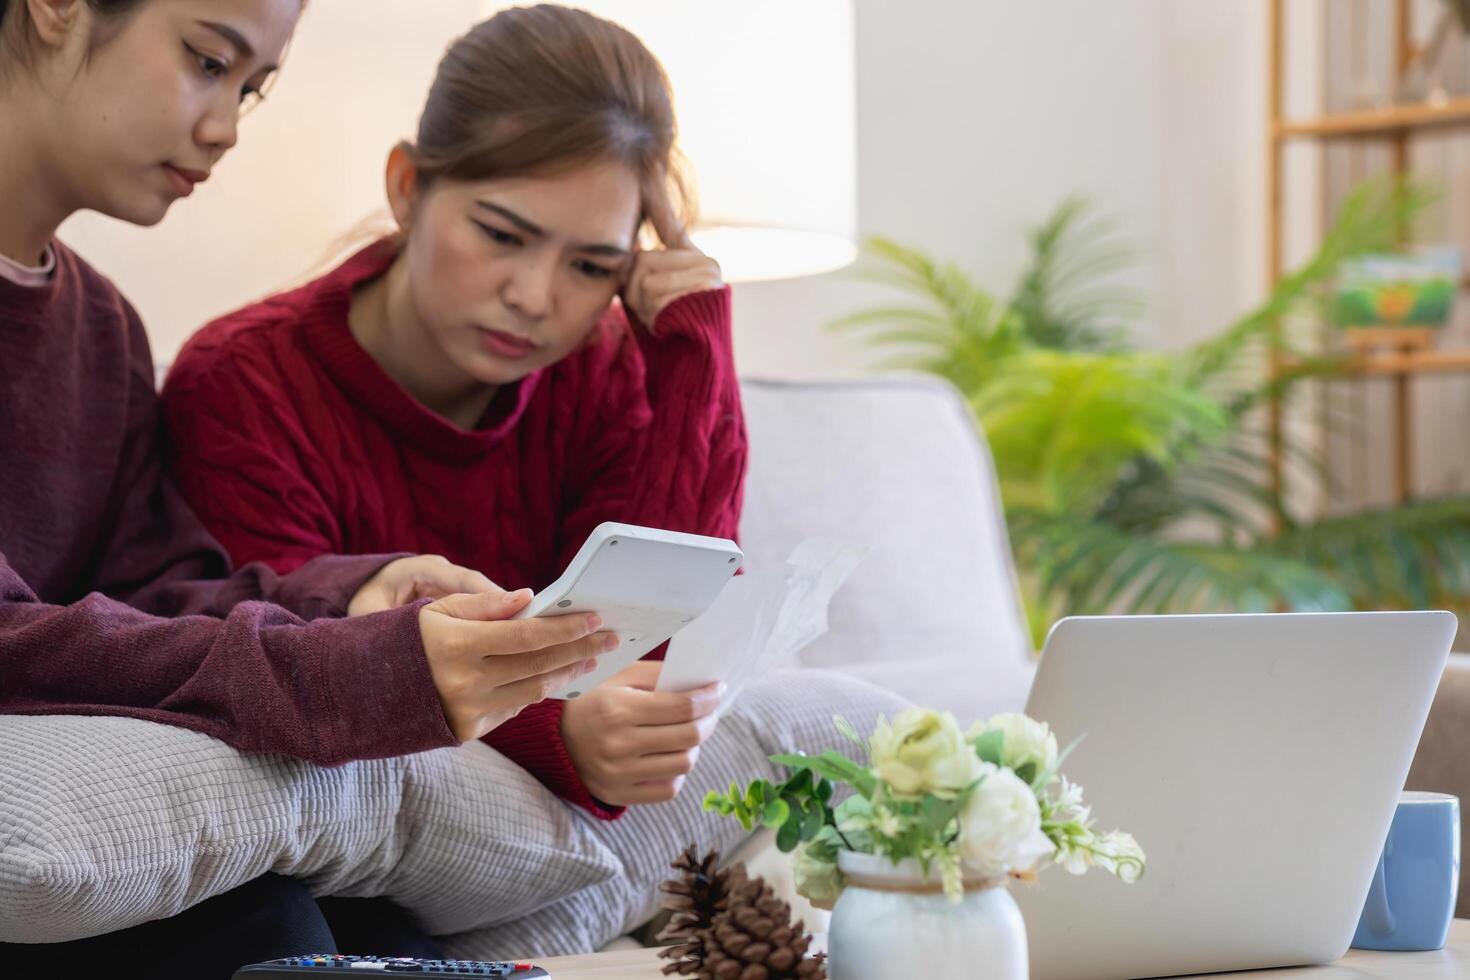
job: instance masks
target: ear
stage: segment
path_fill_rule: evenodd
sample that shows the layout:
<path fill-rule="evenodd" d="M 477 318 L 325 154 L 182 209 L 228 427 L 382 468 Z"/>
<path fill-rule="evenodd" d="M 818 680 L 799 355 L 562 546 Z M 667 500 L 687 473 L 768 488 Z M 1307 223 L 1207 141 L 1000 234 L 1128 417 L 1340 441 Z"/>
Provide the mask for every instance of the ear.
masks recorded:
<path fill-rule="evenodd" d="M 387 196 L 391 212 L 401 231 L 406 232 L 410 229 L 420 198 L 417 167 L 413 157 L 411 144 L 400 142 L 391 150 L 387 161 L 385 179 Z"/>
<path fill-rule="evenodd" d="M 54 48 L 60 48 L 80 27 L 90 31 L 92 17 L 90 9 L 83 0 L 25 0 L 32 32 L 43 45 Z"/>

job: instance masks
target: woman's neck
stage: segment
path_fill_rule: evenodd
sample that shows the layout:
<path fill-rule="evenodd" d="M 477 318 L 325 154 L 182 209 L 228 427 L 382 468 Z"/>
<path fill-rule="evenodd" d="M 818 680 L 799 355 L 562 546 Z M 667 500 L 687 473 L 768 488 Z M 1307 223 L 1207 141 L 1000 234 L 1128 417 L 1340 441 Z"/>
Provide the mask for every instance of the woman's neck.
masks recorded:
<path fill-rule="evenodd" d="M 45 165 L 35 131 L 29 123 L 29 117 L 18 98 L 0 98 L 0 145 L 5 149 L 0 155 L 0 213 L 5 217 L 0 222 L 0 253 L 25 266 L 39 265 L 59 226 L 74 210 L 63 203 L 55 190 L 54 169 Z"/>
<path fill-rule="evenodd" d="M 493 400 L 498 388 L 480 382 L 458 370 L 440 350 L 419 317 L 413 303 L 406 262 L 400 257 L 393 262 L 386 273 L 357 289 L 350 304 L 349 325 L 354 337 L 381 368 L 421 404 L 463 429 L 474 429 Z"/>

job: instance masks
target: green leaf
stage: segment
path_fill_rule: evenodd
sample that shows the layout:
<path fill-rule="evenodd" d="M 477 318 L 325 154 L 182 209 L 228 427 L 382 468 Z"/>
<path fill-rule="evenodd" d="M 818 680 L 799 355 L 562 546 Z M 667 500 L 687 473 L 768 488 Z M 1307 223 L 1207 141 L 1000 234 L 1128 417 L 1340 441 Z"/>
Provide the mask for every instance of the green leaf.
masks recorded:
<path fill-rule="evenodd" d="M 802 822 L 800 817 L 797 813 L 793 812 L 788 819 L 779 829 L 777 833 L 776 842 L 779 850 L 784 853 L 788 853 L 794 850 L 801 841 L 802 827 Z"/>
<path fill-rule="evenodd" d="M 920 820 L 922 828 L 929 834 L 937 834 L 945 830 L 958 815 L 965 804 L 965 799 L 943 800 L 933 797 L 925 797 L 920 808 Z"/>
<path fill-rule="evenodd" d="M 868 747 L 867 740 L 863 738 L 846 718 L 840 715 L 834 715 L 833 719 L 834 725 L 840 734 L 866 751 Z"/>
<path fill-rule="evenodd" d="M 816 837 L 828 820 L 829 812 L 826 807 L 818 801 L 812 801 L 805 814 L 802 825 L 801 834 L 803 840 L 809 840 Z"/>
<path fill-rule="evenodd" d="M 1004 742 L 1004 730 L 996 729 L 987 732 L 976 738 L 973 743 L 977 754 L 981 760 L 996 765 L 1001 765 L 1002 753 Z"/>
<path fill-rule="evenodd" d="M 776 828 L 786 823 L 791 814 L 791 807 L 785 799 L 775 799 L 768 803 L 765 808 L 762 820 L 763 825 L 768 828 Z"/>
<path fill-rule="evenodd" d="M 795 754 L 770 756 L 772 762 L 796 769 L 807 769 L 817 775 L 857 787 L 864 782 L 871 782 L 871 775 L 866 768 L 838 753 L 832 751 L 828 751 L 817 757 Z"/>
<path fill-rule="evenodd" d="M 783 793 L 787 792 L 801 794 L 810 790 L 814 784 L 814 777 L 811 770 L 803 767 L 795 771 L 782 788 Z"/>

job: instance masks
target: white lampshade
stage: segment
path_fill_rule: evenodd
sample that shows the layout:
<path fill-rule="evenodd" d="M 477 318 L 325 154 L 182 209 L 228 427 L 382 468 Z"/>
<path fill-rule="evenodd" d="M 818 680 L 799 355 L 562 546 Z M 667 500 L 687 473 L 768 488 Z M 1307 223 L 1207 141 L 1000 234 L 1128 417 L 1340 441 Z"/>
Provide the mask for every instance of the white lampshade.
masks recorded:
<path fill-rule="evenodd" d="M 673 87 L 683 149 L 698 191 L 701 220 L 692 233 L 697 245 L 720 262 L 726 279 L 732 282 L 777 279 L 816 274 L 845 266 L 856 258 L 856 116 L 852 0 L 571 0 L 572 4 L 621 24 L 639 36 L 665 67 Z M 483 16 L 516 4 L 483 2 Z"/>

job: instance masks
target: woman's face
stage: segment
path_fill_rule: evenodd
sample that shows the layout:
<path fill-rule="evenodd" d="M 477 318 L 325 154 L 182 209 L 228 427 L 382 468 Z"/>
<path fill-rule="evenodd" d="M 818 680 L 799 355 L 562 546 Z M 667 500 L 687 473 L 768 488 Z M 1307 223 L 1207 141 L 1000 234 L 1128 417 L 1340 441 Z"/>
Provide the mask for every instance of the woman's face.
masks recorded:
<path fill-rule="evenodd" d="M 50 158 L 62 179 L 60 187 L 72 208 L 89 208 L 142 226 L 158 223 L 175 200 L 189 195 L 237 140 L 237 122 L 242 105 L 251 100 L 277 66 L 301 13 L 303 0 L 148 0 L 116 25 L 94 18 L 84 3 L 76 3 L 80 16 L 63 44 L 47 57 L 42 80 L 60 103 L 46 108 L 54 120 Z M 89 52 L 94 27 L 102 31 L 100 46 Z"/>
<path fill-rule="evenodd" d="M 390 166 L 390 198 L 407 237 L 403 255 L 412 305 L 432 343 L 424 356 L 446 361 L 466 378 L 485 385 L 510 384 L 567 356 L 585 340 L 620 288 L 632 259 L 641 206 L 640 184 L 633 170 L 615 161 L 591 163 L 555 175 L 466 182 L 439 180 L 421 195 L 414 190 L 411 167 L 399 149 L 397 168 Z"/>

